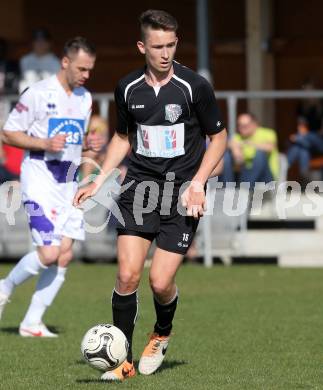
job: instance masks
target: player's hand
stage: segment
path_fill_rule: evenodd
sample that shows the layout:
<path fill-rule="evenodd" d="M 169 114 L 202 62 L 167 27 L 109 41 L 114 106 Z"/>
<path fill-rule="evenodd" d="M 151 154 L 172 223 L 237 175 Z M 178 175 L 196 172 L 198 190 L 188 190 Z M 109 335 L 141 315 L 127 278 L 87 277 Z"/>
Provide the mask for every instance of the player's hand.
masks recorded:
<path fill-rule="evenodd" d="M 106 142 L 106 141 L 105 137 L 101 134 L 94 131 L 92 131 L 88 133 L 86 139 L 86 147 L 91 150 L 95 152 L 97 152 L 101 151 L 102 148 Z"/>
<path fill-rule="evenodd" d="M 204 211 L 206 211 L 206 199 L 205 194 L 204 187 L 201 183 L 196 181 L 192 181 L 187 189 L 183 193 L 181 197 L 181 201 L 183 206 L 187 209 L 187 216 L 193 216 L 194 218 L 198 218 L 203 215 Z"/>
<path fill-rule="evenodd" d="M 74 197 L 73 201 L 73 205 L 76 207 L 80 207 L 81 204 L 87 199 L 95 195 L 99 188 L 97 184 L 93 182 L 92 182 L 81 188 L 77 191 Z"/>
<path fill-rule="evenodd" d="M 67 134 L 58 134 L 51 138 L 49 138 L 47 139 L 46 146 L 45 150 L 52 153 L 56 153 L 61 151 L 64 149 L 67 136 Z"/>

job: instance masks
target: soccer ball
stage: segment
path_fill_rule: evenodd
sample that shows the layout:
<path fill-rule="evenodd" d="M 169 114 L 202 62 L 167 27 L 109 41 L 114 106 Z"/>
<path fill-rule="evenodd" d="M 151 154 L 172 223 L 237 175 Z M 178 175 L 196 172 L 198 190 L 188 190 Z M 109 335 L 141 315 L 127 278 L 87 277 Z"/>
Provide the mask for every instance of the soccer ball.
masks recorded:
<path fill-rule="evenodd" d="M 93 367 L 100 370 L 109 371 L 114 369 L 124 362 L 127 356 L 129 346 L 126 337 L 122 331 L 115 326 L 108 324 L 98 324 L 87 331 L 87 332 L 83 338 L 81 345 L 81 352 L 86 361 Z"/>

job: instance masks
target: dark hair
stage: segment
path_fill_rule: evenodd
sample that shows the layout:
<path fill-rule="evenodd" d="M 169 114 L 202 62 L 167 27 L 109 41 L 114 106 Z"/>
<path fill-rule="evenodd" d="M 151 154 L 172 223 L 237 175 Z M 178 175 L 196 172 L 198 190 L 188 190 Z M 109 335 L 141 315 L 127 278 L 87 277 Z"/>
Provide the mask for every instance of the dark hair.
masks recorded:
<path fill-rule="evenodd" d="M 141 14 L 139 19 L 141 30 L 141 36 L 143 40 L 145 36 L 145 30 L 149 27 L 154 30 L 174 31 L 176 33 L 178 27 L 178 23 L 174 17 L 168 13 L 162 10 L 147 10 Z"/>
<path fill-rule="evenodd" d="M 63 56 L 72 56 L 76 54 L 81 50 L 82 50 L 91 56 L 95 57 L 96 55 L 96 50 L 94 46 L 85 38 L 79 36 L 68 40 L 65 44 L 63 50 Z"/>
<path fill-rule="evenodd" d="M 49 31 L 47 29 L 43 28 L 37 28 L 32 31 L 32 40 L 35 41 L 41 40 L 44 41 L 51 41 L 51 35 Z"/>

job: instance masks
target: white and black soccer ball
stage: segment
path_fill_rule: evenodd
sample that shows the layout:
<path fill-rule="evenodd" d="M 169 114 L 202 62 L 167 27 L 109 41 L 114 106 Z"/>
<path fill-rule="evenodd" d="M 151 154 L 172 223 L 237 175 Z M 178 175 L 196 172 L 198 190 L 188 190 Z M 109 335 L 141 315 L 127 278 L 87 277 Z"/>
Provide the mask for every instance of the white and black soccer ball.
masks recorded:
<path fill-rule="evenodd" d="M 100 370 L 108 371 L 116 368 L 123 363 L 127 356 L 129 346 L 126 337 L 122 331 L 114 325 L 106 324 L 98 324 L 87 331 L 87 332 L 83 338 L 81 345 L 81 352 L 86 361 L 93 367 Z"/>

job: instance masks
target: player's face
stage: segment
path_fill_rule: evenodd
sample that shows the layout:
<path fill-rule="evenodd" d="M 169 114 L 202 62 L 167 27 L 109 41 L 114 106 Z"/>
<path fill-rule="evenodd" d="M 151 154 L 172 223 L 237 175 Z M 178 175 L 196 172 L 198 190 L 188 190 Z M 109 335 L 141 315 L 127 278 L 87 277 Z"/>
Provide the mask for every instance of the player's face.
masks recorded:
<path fill-rule="evenodd" d="M 62 64 L 64 70 L 66 74 L 66 79 L 69 85 L 72 89 L 79 87 L 85 84 L 85 82 L 89 79 L 91 70 L 94 68 L 95 61 L 95 57 L 90 55 L 82 50 L 79 50 L 79 52 L 73 56 L 69 57 L 64 57 Z"/>
<path fill-rule="evenodd" d="M 148 27 L 145 32 L 145 38 L 144 42 L 140 41 L 137 44 L 138 48 L 141 53 L 145 55 L 147 66 L 156 71 L 160 73 L 167 73 L 171 69 L 176 50 L 178 39 L 175 32 L 171 31 L 158 30 L 154 30 Z"/>

